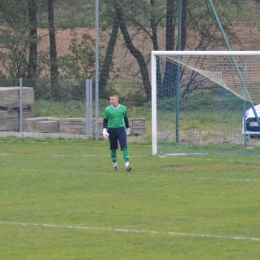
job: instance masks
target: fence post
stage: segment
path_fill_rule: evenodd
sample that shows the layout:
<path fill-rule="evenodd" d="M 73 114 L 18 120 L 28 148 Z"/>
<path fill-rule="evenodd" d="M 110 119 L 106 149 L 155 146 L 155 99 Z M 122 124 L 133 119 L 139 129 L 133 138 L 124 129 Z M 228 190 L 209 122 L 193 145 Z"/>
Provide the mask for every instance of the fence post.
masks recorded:
<path fill-rule="evenodd" d="M 244 96 L 243 103 L 243 128 L 244 134 L 243 138 L 244 148 L 248 147 L 247 146 L 247 141 L 246 128 L 247 130 L 246 123 L 246 101 L 245 96 L 246 98 L 246 92 L 245 88 L 246 84 L 246 66 L 245 62 L 242 62 L 243 70 L 243 78 L 244 82 L 243 87 Z"/>
<path fill-rule="evenodd" d="M 92 80 L 90 79 L 86 79 L 86 135 L 91 138 L 92 136 Z"/>
<path fill-rule="evenodd" d="M 96 126 L 95 124 L 96 129 L 95 133 L 96 137 L 96 141 L 98 141 L 99 137 L 99 121 L 98 123 L 99 117 L 99 0 L 95 0 L 95 96 L 96 110 L 95 114 L 96 120 Z"/>
<path fill-rule="evenodd" d="M 93 134 L 92 127 L 93 124 L 92 119 L 92 99 L 93 101 L 92 90 L 93 86 L 92 83 L 92 79 L 90 79 L 89 84 L 89 137 L 92 138 L 92 132 Z"/>
<path fill-rule="evenodd" d="M 20 101 L 20 107 L 19 111 L 20 125 L 20 133 L 24 132 L 23 131 L 23 114 L 22 116 L 23 112 L 23 102 L 22 87 L 22 78 L 20 78 L 20 99 L 19 97 Z"/>

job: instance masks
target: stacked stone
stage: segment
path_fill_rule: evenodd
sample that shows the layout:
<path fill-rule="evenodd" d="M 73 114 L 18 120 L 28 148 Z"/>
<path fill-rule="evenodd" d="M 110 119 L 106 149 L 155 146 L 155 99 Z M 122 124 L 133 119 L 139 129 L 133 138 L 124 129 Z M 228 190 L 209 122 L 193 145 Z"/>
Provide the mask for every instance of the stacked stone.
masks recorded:
<path fill-rule="evenodd" d="M 19 131 L 20 127 L 20 117 L 19 119 L 20 111 L 20 87 L 0 87 L 0 131 Z M 23 101 L 22 102 L 23 118 L 29 118 L 34 117 L 34 92 L 33 88 L 23 87 L 22 92 Z"/>

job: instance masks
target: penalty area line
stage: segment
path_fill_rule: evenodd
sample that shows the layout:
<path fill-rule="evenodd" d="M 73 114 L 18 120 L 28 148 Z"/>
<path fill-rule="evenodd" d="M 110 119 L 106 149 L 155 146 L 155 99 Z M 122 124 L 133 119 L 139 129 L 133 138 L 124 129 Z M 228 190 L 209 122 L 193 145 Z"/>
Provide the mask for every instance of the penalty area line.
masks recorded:
<path fill-rule="evenodd" d="M 69 225 L 47 224 L 34 223 L 14 222 L 8 222 L 0 221 L 0 225 L 5 226 L 34 226 L 38 227 L 55 228 L 65 229 L 84 230 L 91 230 L 115 232 L 130 233 L 151 234 L 166 234 L 174 236 L 179 236 L 207 238 L 217 239 L 224 240 L 246 240 L 260 242 L 260 238 L 256 237 L 231 236 L 220 235 L 206 234 L 185 233 L 168 231 L 163 232 L 165 231 L 139 230 L 134 229 L 112 228 L 102 228 L 98 227 L 78 226 Z"/>
<path fill-rule="evenodd" d="M 44 157 L 42 156 L 51 157 L 49 156 L 54 157 L 110 157 L 110 155 L 94 154 L 95 155 L 85 154 L 81 154 L 77 155 L 73 154 L 6 154 L 2 153 L 0 156 L 13 156 L 30 157 Z M 142 157 L 149 157 L 145 155 L 143 156 L 131 156 L 131 158 Z M 121 157 L 121 155 L 118 156 Z"/>

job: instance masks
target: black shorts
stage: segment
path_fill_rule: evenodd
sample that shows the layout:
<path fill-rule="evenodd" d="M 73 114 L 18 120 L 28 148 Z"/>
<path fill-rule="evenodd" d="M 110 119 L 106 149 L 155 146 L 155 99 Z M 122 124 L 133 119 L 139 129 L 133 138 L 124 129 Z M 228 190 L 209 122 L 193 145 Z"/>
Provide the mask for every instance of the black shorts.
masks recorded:
<path fill-rule="evenodd" d="M 118 148 L 118 140 L 120 145 L 121 150 L 125 148 L 127 148 L 127 141 L 125 127 L 120 127 L 122 128 L 115 128 L 117 129 L 112 128 L 108 128 L 109 137 L 110 145 L 110 150 L 117 150 Z"/>

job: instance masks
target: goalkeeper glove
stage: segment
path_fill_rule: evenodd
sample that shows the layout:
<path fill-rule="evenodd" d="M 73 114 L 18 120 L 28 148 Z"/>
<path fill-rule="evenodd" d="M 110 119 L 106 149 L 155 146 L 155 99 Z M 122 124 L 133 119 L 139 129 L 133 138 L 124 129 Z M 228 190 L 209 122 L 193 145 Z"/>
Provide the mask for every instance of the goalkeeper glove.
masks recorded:
<path fill-rule="evenodd" d="M 126 133 L 128 137 L 130 134 L 130 128 L 126 128 Z"/>
<path fill-rule="evenodd" d="M 104 138 L 108 138 L 109 134 L 110 133 L 108 133 L 106 128 L 104 128 L 103 131 L 103 136 Z"/>

